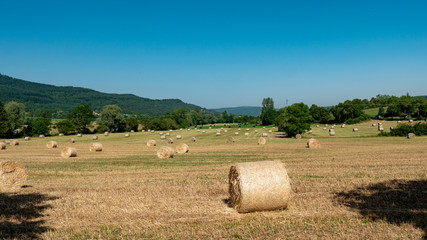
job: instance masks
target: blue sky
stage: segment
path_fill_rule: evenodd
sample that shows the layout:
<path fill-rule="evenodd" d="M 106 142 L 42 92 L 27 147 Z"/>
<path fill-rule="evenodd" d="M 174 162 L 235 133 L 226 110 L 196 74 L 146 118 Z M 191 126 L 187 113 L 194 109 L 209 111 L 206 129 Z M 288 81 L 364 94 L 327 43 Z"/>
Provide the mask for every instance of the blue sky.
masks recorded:
<path fill-rule="evenodd" d="M 25 80 L 61 86 L 80 86 L 111 93 L 131 93 L 139 96 L 156 99 L 175 98 L 207 108 L 245 106 L 260 106 L 263 98 L 272 96 L 276 107 L 284 107 L 287 98 L 289 104 L 300 102 L 325 106 L 337 104 L 347 99 L 373 97 L 378 94 L 403 95 L 408 92 L 412 95 L 427 95 L 427 1 L 197 1 L 18 1 L 0 0 L 0 73 Z"/>

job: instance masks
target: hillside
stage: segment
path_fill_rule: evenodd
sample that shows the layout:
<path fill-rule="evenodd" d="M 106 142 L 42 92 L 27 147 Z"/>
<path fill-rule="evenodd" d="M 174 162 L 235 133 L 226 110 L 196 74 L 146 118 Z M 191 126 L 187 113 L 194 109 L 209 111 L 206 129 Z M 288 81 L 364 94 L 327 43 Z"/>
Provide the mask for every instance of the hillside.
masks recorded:
<path fill-rule="evenodd" d="M 243 106 L 241 107 L 237 107 L 223 108 L 211 109 L 209 110 L 215 111 L 221 113 L 225 111 L 227 111 L 227 113 L 231 113 L 237 115 L 241 115 L 258 116 L 262 113 L 261 112 L 262 107 L 247 106 Z"/>
<path fill-rule="evenodd" d="M 130 94 L 108 94 L 85 88 L 66 86 L 62 87 L 26 81 L 0 74 L 0 99 L 4 104 L 10 101 L 16 101 L 25 104 L 27 111 L 33 111 L 39 109 L 47 109 L 54 113 L 58 111 L 70 112 L 76 107 L 83 104 L 88 104 L 95 111 L 100 112 L 105 105 L 117 104 L 124 113 L 137 113 L 149 116 L 160 116 L 177 108 L 195 109 L 201 107 L 191 104 L 185 103 L 178 99 L 172 99 L 156 100 L 140 97 Z"/>

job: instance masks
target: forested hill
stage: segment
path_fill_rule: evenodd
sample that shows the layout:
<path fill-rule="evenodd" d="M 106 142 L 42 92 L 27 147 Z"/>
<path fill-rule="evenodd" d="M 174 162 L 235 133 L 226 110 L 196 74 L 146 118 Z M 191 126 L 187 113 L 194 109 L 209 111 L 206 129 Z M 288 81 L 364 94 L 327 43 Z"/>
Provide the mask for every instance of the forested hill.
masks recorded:
<path fill-rule="evenodd" d="M 246 106 L 242 107 L 235 107 L 223 108 L 211 109 L 209 110 L 215 111 L 221 113 L 225 111 L 227 111 L 227 113 L 231 113 L 237 115 L 241 115 L 258 116 L 262 113 L 261 112 L 262 107 Z"/>
<path fill-rule="evenodd" d="M 123 113 L 139 113 L 144 115 L 161 116 L 177 108 L 196 109 L 202 108 L 192 104 L 188 104 L 178 99 L 174 99 L 154 100 L 140 97 L 130 94 L 112 94 L 104 93 L 85 88 L 75 87 L 62 87 L 26 81 L 0 74 L 0 101 L 4 104 L 10 101 L 14 101 L 22 103 L 26 105 L 26 111 L 32 111 L 42 109 L 46 109 L 54 113 L 60 111 L 70 112 L 76 107 L 80 105 L 87 104 L 96 112 L 100 112 L 105 105 L 117 105 L 122 109 Z"/>

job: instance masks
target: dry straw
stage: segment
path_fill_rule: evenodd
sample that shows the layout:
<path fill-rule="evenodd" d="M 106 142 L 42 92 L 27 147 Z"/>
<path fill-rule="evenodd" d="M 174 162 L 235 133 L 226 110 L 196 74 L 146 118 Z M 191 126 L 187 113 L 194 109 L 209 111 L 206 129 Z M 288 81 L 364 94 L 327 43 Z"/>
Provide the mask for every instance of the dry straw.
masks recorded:
<path fill-rule="evenodd" d="M 103 145 L 100 143 L 92 143 L 91 145 L 90 143 L 89 150 L 92 152 L 102 151 L 103 149 Z"/>
<path fill-rule="evenodd" d="M 264 137 L 260 137 L 258 140 L 258 145 L 265 145 L 266 143 L 266 139 Z"/>
<path fill-rule="evenodd" d="M 133 133 L 136 131 L 132 130 L 129 132 Z"/>
<path fill-rule="evenodd" d="M 263 137 L 267 137 L 269 135 L 267 133 L 263 133 L 262 136 Z"/>
<path fill-rule="evenodd" d="M 44 135 L 39 135 L 39 138 L 44 138 L 46 136 Z"/>
<path fill-rule="evenodd" d="M 319 141 L 313 138 L 312 138 L 308 140 L 307 143 L 307 148 L 317 149 L 320 148 L 320 143 L 318 142 Z"/>
<path fill-rule="evenodd" d="M 165 135 L 161 135 L 160 137 L 162 140 L 166 139 L 166 136 Z"/>
<path fill-rule="evenodd" d="M 105 133 L 104 131 L 104 136 L 109 136 L 109 132 L 107 130 Z"/>
<path fill-rule="evenodd" d="M 189 146 L 187 144 L 183 143 L 179 144 L 176 147 L 176 152 L 179 154 L 183 154 L 188 152 L 189 150 Z"/>
<path fill-rule="evenodd" d="M 59 133 L 58 137 L 59 136 L 61 137 L 65 135 L 63 133 Z"/>
<path fill-rule="evenodd" d="M 190 141 L 195 142 L 196 142 L 196 138 L 194 137 L 192 137 L 191 136 Z"/>
<path fill-rule="evenodd" d="M 82 137 L 82 134 L 77 134 L 77 137 Z"/>
<path fill-rule="evenodd" d="M 94 136 L 93 135 L 92 140 L 98 140 L 98 136 Z"/>
<path fill-rule="evenodd" d="M 156 141 L 154 140 L 148 140 L 147 142 L 147 146 L 150 147 L 156 146 Z"/>
<path fill-rule="evenodd" d="M 415 134 L 413 133 L 408 133 L 407 137 L 408 139 L 412 139 L 415 138 Z"/>
<path fill-rule="evenodd" d="M 177 139 L 181 139 L 183 137 L 181 135 L 177 135 L 176 138 Z"/>
<path fill-rule="evenodd" d="M 4 142 L 0 142 L 0 150 L 5 150 L 6 148 L 6 143 Z"/>
<path fill-rule="evenodd" d="M 236 140 L 232 137 L 229 137 L 228 140 L 230 142 L 234 142 Z"/>
<path fill-rule="evenodd" d="M 173 139 L 171 138 L 167 138 L 166 141 L 168 144 L 173 144 Z"/>
<path fill-rule="evenodd" d="M 290 196 L 291 190 L 290 180 L 287 173 L 285 166 L 281 161 L 262 161 L 260 162 L 254 162 L 238 163 L 231 166 L 229 173 L 229 191 L 231 204 L 239 213 L 243 213 L 257 211 L 263 211 L 281 209 L 287 208 Z"/>
<path fill-rule="evenodd" d="M 19 140 L 12 139 L 11 138 L 10 143 L 11 146 L 15 146 L 19 145 Z"/>
<path fill-rule="evenodd" d="M 168 158 L 173 158 L 174 153 L 174 149 L 170 147 L 161 147 L 157 152 L 158 159 L 159 158 L 163 159 Z"/>
<path fill-rule="evenodd" d="M 77 156 L 77 152 L 75 148 L 69 147 L 64 147 L 61 152 L 61 156 L 64 158 L 75 157 Z"/>
<path fill-rule="evenodd" d="M 168 132 L 164 135 L 169 136 L 170 136 L 170 133 Z"/>
<path fill-rule="evenodd" d="M 73 138 L 72 138 L 68 141 L 71 143 L 75 143 L 75 139 Z"/>
<path fill-rule="evenodd" d="M 58 145 L 56 141 L 49 141 L 46 143 L 46 147 L 49 148 L 57 148 Z"/>
<path fill-rule="evenodd" d="M 16 190 L 22 187 L 26 181 L 27 177 L 26 171 L 24 167 L 18 163 L 11 161 L 4 161 L 0 163 L 0 191 Z"/>
<path fill-rule="evenodd" d="M 353 132 L 358 132 L 358 128 L 353 128 Z"/>
<path fill-rule="evenodd" d="M 302 138 L 301 134 L 296 134 L 295 137 L 297 139 L 301 139 Z"/>
<path fill-rule="evenodd" d="M 216 136 L 220 136 L 221 134 L 222 133 L 218 132 L 217 131 Z"/>
<path fill-rule="evenodd" d="M 130 134 L 128 133 L 124 135 L 126 136 L 124 137 L 130 137 Z"/>
<path fill-rule="evenodd" d="M 32 140 L 31 139 L 31 137 L 27 136 L 23 139 L 26 141 Z"/>
<path fill-rule="evenodd" d="M 245 136 L 249 136 L 249 133 L 247 132 L 246 131 Z"/>
<path fill-rule="evenodd" d="M 239 135 L 239 132 L 235 132 L 235 135 Z"/>

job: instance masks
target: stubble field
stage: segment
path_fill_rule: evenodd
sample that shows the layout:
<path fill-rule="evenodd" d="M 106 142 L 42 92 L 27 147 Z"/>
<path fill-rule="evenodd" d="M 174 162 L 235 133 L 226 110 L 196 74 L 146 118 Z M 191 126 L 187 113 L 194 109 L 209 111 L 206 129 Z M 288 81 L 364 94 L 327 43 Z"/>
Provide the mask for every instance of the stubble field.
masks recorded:
<path fill-rule="evenodd" d="M 157 133 L 133 133 L 126 139 L 123 133 L 111 134 L 107 137 L 100 134 L 97 142 L 102 142 L 103 152 L 89 152 L 89 146 L 93 135 L 38 138 L 27 141 L 20 140 L 20 146 L 9 146 L 0 152 L 0 161 L 9 160 L 21 163 L 27 170 L 28 178 L 25 186 L 17 192 L 0 192 L 0 238 L 87 239 L 355 239 L 422 239 L 427 237 L 427 136 L 408 139 L 400 137 L 377 137 L 378 130 L 369 123 L 335 127 L 336 137 L 329 137 L 328 132 L 313 126 L 313 134 L 305 134 L 302 139 L 283 138 L 274 130 L 267 136 L 267 145 L 257 145 L 257 139 L 270 129 L 251 128 L 245 137 L 246 128 L 242 128 L 238 136 L 234 135 L 236 128 L 215 137 L 216 129 L 206 129 L 206 133 L 183 130 L 176 130 L 170 133 L 175 145 L 182 142 L 190 146 L 190 153 L 175 156 L 171 159 L 157 159 L 156 152 L 157 148 L 168 145 Z M 228 206 L 228 174 L 230 166 L 237 162 L 272 160 L 278 159 L 285 163 L 291 180 L 292 192 L 288 210 L 240 214 Z M 63 146 L 74 146 L 77 150 L 78 157 L 65 159 L 59 155 Z M 310 136 L 320 140 L 321 149 L 307 149 L 305 145 Z M 58 148 L 48 149 L 45 143 L 50 140 L 58 141 Z M 147 147 L 146 141 L 154 138 L 157 142 L 157 147 Z M 384 122 L 387 131 L 395 122 Z M 233 143 L 226 140 L 231 135 L 237 140 Z M 77 142 L 72 144 L 67 141 L 73 137 Z M 197 138 L 196 143 L 188 140 L 193 136 Z M 182 139 L 176 140 L 176 134 L 182 135 Z M 353 127 L 360 129 L 354 134 Z"/>

